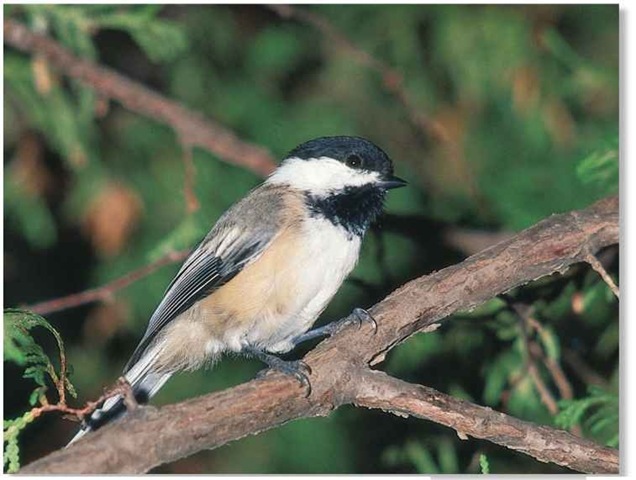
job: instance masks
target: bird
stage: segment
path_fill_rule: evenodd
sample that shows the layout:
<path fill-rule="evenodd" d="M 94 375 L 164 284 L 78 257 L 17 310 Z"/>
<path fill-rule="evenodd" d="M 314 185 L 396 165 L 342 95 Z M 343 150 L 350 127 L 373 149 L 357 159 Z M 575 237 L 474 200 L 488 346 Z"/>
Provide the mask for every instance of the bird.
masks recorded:
<path fill-rule="evenodd" d="M 260 359 L 272 369 L 292 375 L 309 388 L 308 367 L 300 361 L 284 360 L 279 357 L 304 341 L 332 334 L 342 326 L 337 322 L 309 330 L 357 263 L 363 237 L 382 212 L 387 191 L 405 186 L 407 182 L 393 175 L 393 162 L 382 149 L 367 139 L 354 136 L 330 136 L 312 139 L 291 150 L 268 178 L 225 212 L 182 264 L 150 319 L 145 332 L 124 369 L 123 376 L 138 403 L 147 403 L 174 373 L 213 365 L 222 354 L 236 353 Z M 86 419 L 69 445 L 96 429 L 126 413 L 126 398 L 120 393 L 108 399 Z M 345 321 L 375 321 L 365 310 L 357 308 Z"/>

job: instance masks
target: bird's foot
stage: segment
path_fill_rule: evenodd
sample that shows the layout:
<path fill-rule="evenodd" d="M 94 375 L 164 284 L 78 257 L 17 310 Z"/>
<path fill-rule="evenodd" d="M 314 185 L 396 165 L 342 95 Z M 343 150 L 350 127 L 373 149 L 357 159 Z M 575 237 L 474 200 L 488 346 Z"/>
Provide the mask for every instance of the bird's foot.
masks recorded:
<path fill-rule="evenodd" d="M 355 308 L 350 315 L 343 319 L 338 321 L 332 322 L 324 326 L 313 329 L 301 335 L 294 340 L 294 346 L 304 342 L 318 337 L 327 336 L 331 336 L 342 329 L 349 325 L 354 324 L 360 328 L 363 323 L 369 323 L 373 329 L 374 334 L 377 330 L 377 323 L 373 317 L 364 309 L 360 308 Z"/>
<path fill-rule="evenodd" d="M 306 398 L 311 394 L 311 385 L 309 380 L 309 376 L 312 372 L 310 367 L 304 362 L 300 360 L 284 360 L 274 355 L 255 350 L 249 350 L 245 352 L 252 356 L 257 358 L 269 366 L 269 370 L 264 370 L 258 373 L 257 378 L 260 378 L 264 376 L 271 370 L 280 372 L 286 375 L 292 376 L 306 389 Z"/>

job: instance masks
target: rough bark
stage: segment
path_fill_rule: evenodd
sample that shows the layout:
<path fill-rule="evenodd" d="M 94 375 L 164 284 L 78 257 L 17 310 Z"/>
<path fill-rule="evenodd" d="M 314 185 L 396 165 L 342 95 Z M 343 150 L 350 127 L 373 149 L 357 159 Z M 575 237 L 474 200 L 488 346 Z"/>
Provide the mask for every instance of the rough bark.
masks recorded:
<path fill-rule="evenodd" d="M 552 462 L 572 469 L 589 473 L 617 473 L 619 469 L 619 459 L 616 449 L 600 447 L 593 442 L 564 431 L 520 420 L 500 412 L 446 395 L 430 388 L 405 382 L 391 377 L 382 372 L 366 369 L 360 371 L 359 380 L 361 387 L 354 401 L 356 405 L 370 408 L 386 410 L 399 415 L 423 418 L 455 429 L 460 437 L 465 440 L 469 436 L 486 440 L 529 455 L 543 462 Z"/>

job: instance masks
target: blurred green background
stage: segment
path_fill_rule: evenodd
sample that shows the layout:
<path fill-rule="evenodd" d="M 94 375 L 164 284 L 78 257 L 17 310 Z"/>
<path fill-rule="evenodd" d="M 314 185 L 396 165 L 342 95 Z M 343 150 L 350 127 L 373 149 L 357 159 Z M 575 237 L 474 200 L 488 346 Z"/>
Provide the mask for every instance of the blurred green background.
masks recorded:
<path fill-rule="evenodd" d="M 266 147 L 278 158 L 301 142 L 322 135 L 351 134 L 367 137 L 387 151 L 410 186 L 389 195 L 386 215 L 366 238 L 359 265 L 319 321 L 335 320 L 357 306 L 368 307 L 407 280 L 457 262 L 507 233 L 518 231 L 551 214 L 588 206 L 595 200 L 618 192 L 618 6 L 535 5 L 531 6 L 338 5 L 298 6 L 330 25 L 325 31 L 297 16 L 285 18 L 266 6 L 103 6 L 5 5 L 5 17 L 20 21 L 35 31 L 50 35 L 74 53 L 107 66 L 223 124 L 244 139 Z M 255 175 L 197 148 L 194 152 L 195 190 L 201 208 L 189 215 L 185 204 L 183 151 L 171 128 L 127 110 L 56 72 L 42 57 L 26 55 L 4 45 L 4 307 L 25 305 L 101 285 L 175 250 L 192 247 L 227 207 L 262 180 Z M 600 443 L 618 446 L 618 303 L 592 269 L 583 265 L 510 293 L 509 297 L 530 306 L 542 329 L 530 330 L 498 299 L 473 312 L 458 315 L 434 333 L 416 335 L 392 351 L 380 368 L 403 379 L 427 385 L 530 421 L 569 428 Z M 327 418 L 304 420 L 157 468 L 161 473 L 477 473 L 487 468 L 492 473 L 566 472 L 484 441 L 461 441 L 453 431 L 424 421 L 345 406 Z M 45 315 L 65 341 L 79 404 L 98 397 L 119 375 L 178 264 L 172 264 L 116 293 L 111 300 Z M 212 370 L 175 376 L 156 398 L 155 404 L 174 402 L 248 381 L 262 366 L 241 358 L 226 358 Z M 65 445 L 77 426 L 51 414 L 30 425 L 19 438 L 23 464 Z M 25 413 L 33 383 L 15 363 L 5 362 L 5 419 Z M 412 110 L 426 116 L 434 130 L 418 127 L 386 78 L 331 35 L 332 29 L 404 78 L 400 88 Z M 548 410 L 527 371 L 534 354 L 539 374 L 558 404 L 558 412 Z M 618 249 L 610 248 L 599 257 L 615 280 L 618 274 Z M 55 357 L 55 340 L 44 332 L 35 338 Z M 571 391 L 555 380 L 561 370 Z"/>

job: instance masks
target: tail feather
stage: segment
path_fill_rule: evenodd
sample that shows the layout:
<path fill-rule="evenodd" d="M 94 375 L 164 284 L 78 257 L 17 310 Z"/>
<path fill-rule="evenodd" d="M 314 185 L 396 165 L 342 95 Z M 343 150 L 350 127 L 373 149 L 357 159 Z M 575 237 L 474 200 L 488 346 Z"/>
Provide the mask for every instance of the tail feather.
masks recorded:
<path fill-rule="evenodd" d="M 170 377 L 172 373 L 158 373 L 152 372 L 151 368 L 154 358 L 152 351 L 145 355 L 123 375 L 131 386 L 134 397 L 138 403 L 143 404 L 148 402 L 166 382 Z M 74 443 L 88 433 L 97 429 L 106 424 L 123 416 L 126 412 L 126 408 L 123 397 L 119 394 L 105 400 L 103 404 L 92 413 L 90 417 L 67 445 L 68 446 Z"/>

